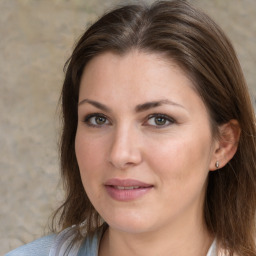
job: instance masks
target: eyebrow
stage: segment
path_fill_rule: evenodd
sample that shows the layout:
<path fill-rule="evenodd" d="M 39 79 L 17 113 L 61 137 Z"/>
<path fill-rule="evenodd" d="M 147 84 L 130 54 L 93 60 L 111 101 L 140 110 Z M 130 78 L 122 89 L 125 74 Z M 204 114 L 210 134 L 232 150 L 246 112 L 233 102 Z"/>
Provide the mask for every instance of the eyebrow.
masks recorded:
<path fill-rule="evenodd" d="M 140 104 L 135 107 L 135 112 L 141 112 L 146 111 L 150 109 L 164 105 L 170 105 L 180 107 L 184 109 L 186 109 L 181 105 L 179 104 L 167 99 L 162 99 L 164 100 L 153 101 Z M 103 104 L 96 101 L 91 100 L 87 99 L 84 99 L 78 103 L 78 107 L 79 106 L 85 103 L 88 103 L 104 111 L 108 112 L 112 112 L 110 108 Z"/>
<path fill-rule="evenodd" d="M 135 111 L 138 112 L 142 112 L 148 110 L 152 108 L 158 107 L 164 105 L 171 105 L 184 108 L 183 106 L 179 104 L 174 102 L 167 99 L 163 99 L 163 100 L 148 102 L 141 104 L 136 106 Z"/>
<path fill-rule="evenodd" d="M 79 106 L 85 103 L 88 103 L 96 107 L 97 108 L 107 112 L 111 112 L 111 109 L 109 108 L 105 105 L 96 101 L 91 100 L 87 99 L 86 99 L 82 100 L 82 101 L 78 103 L 78 107 Z"/>

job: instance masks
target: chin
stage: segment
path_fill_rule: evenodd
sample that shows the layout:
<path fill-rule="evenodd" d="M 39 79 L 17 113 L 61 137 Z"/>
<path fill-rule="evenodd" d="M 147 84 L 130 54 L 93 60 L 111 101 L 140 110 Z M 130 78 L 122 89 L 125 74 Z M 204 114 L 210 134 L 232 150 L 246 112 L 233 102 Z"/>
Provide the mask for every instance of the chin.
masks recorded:
<path fill-rule="evenodd" d="M 143 225 L 140 223 L 132 223 L 132 225 L 127 225 L 127 223 L 121 223 L 123 224 L 117 223 L 111 223 L 113 224 L 109 224 L 109 227 L 113 229 L 117 230 L 121 232 L 133 234 L 137 234 L 146 233 L 151 231 L 154 230 L 147 225 Z"/>
<path fill-rule="evenodd" d="M 112 214 L 111 216 L 106 217 L 105 221 L 106 221 L 110 228 L 124 232 L 129 233 L 135 233 L 133 234 L 140 233 L 148 232 L 152 230 L 154 225 L 153 226 L 154 221 L 149 216 L 141 215 L 137 214 L 139 213 L 133 214 L 121 214 L 121 213 L 117 215 Z"/>

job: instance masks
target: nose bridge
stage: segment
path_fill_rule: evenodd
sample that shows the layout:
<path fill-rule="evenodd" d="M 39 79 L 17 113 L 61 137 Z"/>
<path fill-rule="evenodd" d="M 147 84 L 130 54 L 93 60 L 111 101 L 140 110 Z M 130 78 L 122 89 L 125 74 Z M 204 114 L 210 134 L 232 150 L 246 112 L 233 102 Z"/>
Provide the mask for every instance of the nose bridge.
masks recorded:
<path fill-rule="evenodd" d="M 124 124 L 117 125 L 113 133 L 112 143 L 110 151 L 109 159 L 112 165 L 119 169 L 123 169 L 128 167 L 129 166 L 136 165 L 140 163 L 141 161 L 141 154 L 139 144 L 139 132 L 137 128 L 131 125 L 130 125 L 123 123 Z"/>

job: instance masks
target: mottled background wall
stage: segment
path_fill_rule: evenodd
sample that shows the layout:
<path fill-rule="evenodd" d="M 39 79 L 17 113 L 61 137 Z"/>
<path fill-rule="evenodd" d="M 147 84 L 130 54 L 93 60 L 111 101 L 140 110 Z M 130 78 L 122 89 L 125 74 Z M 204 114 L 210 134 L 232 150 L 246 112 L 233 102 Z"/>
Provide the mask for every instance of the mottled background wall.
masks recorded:
<path fill-rule="evenodd" d="M 74 42 L 84 30 L 86 26 L 111 5 L 121 1 L 107 0 L 0 0 L 0 130 L 0 243 L 0 255 L 11 249 L 28 242 L 42 235 L 46 232 L 48 217 L 61 200 L 62 193 L 59 185 L 57 144 L 59 136 L 58 129 L 58 115 L 57 106 L 63 75 L 62 68 L 65 61 L 70 55 Z M 194 0 L 196 4 L 210 14 L 222 27 L 233 41 L 246 76 L 252 95 L 256 95 L 256 0 Z"/>

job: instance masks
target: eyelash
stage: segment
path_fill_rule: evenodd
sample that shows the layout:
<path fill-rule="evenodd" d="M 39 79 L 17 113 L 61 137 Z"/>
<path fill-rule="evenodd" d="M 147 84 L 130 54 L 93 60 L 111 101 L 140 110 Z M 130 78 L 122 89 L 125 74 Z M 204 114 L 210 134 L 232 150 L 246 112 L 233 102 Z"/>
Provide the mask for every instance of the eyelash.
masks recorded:
<path fill-rule="evenodd" d="M 166 124 L 160 125 L 147 125 L 149 126 L 153 126 L 158 129 L 166 127 L 172 124 L 176 123 L 175 119 L 174 119 L 167 115 L 158 113 L 153 113 L 155 114 L 152 114 L 147 117 L 147 121 L 149 121 L 151 119 L 157 118 L 161 118 L 170 123 Z"/>
<path fill-rule="evenodd" d="M 156 113 L 148 115 L 145 122 L 143 122 L 143 125 L 148 126 L 150 126 L 158 129 L 166 127 L 172 124 L 176 123 L 175 119 L 174 119 L 167 115 L 158 113 Z M 106 125 L 112 124 L 111 123 L 108 118 L 108 117 L 100 113 L 93 113 L 91 114 L 90 114 L 85 117 L 83 122 L 87 125 L 91 127 L 100 128 Z M 147 124 L 148 120 L 155 118 L 163 118 L 165 123 L 162 125 L 153 125 Z M 103 123 L 102 125 L 98 124 L 93 124 L 91 120 L 93 118 L 101 118 L 105 119 L 108 123 Z M 166 122 L 169 122 L 167 125 Z"/>
<path fill-rule="evenodd" d="M 96 125 L 91 122 L 90 119 L 94 117 L 95 118 L 105 118 L 103 119 L 108 120 L 108 118 L 104 115 L 100 113 L 93 113 L 91 114 L 90 114 L 85 117 L 83 122 L 87 124 L 86 125 L 93 127 L 100 128 L 105 125 L 106 125 L 105 123 L 101 125 Z M 110 122 L 109 120 L 108 122 Z"/>

